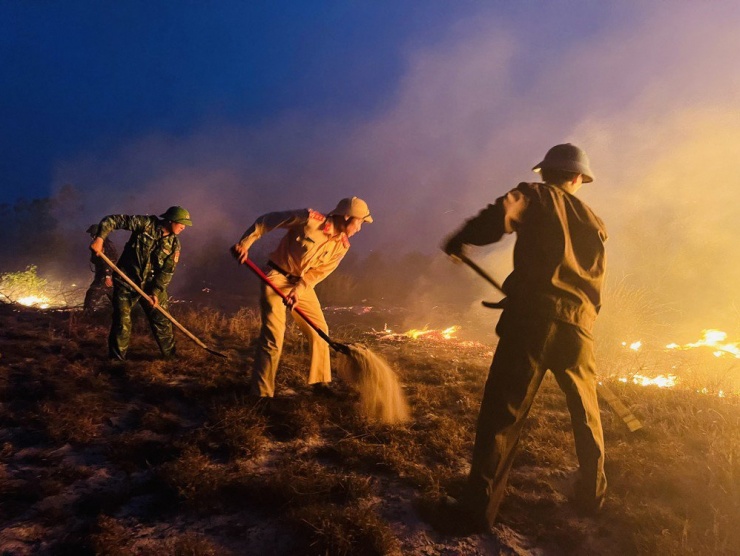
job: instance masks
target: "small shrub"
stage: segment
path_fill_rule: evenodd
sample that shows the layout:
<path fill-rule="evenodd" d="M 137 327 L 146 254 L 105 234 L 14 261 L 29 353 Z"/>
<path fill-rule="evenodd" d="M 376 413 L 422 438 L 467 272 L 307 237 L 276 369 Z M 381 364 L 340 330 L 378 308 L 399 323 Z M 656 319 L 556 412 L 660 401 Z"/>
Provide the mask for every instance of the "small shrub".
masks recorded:
<path fill-rule="evenodd" d="M 224 449 L 229 456 L 248 457 L 255 457 L 267 443 L 267 439 L 264 435 L 266 428 L 265 418 L 253 407 L 243 406 L 217 406 L 213 418 L 213 424 L 205 428 L 202 433 L 204 443 L 215 449 Z"/>
<path fill-rule="evenodd" d="M 164 545 L 163 556 L 216 556 L 223 553 L 206 538 L 200 535 L 189 532 L 181 535 L 168 538 Z"/>
<path fill-rule="evenodd" d="M 307 555 L 321 555 L 330 554 L 338 556 L 390 556 L 401 555 L 400 544 L 387 523 L 370 508 L 357 506 L 339 507 L 332 505 L 308 505 L 290 512 L 289 517 L 294 521 L 295 527 L 307 537 L 307 542 L 303 553 Z"/>
<path fill-rule="evenodd" d="M 336 504 L 342 504 L 360 499 L 369 496 L 371 492 L 371 477 L 332 471 L 316 462 L 299 460 L 290 460 L 279 466 L 268 479 L 268 483 L 275 494 L 276 498 L 292 506 L 299 506 L 321 502 Z"/>
<path fill-rule="evenodd" d="M 38 419 L 43 423 L 50 438 L 58 442 L 89 443 L 100 435 L 104 413 L 102 408 L 92 396 L 78 395 L 73 400 L 65 401 L 49 401 L 41 403 L 38 410 Z"/>
<path fill-rule="evenodd" d="M 32 297 L 40 298 L 45 297 L 45 288 L 48 282 L 37 275 L 37 267 L 34 265 L 30 265 L 23 271 L 3 273 L 0 277 L 0 300 L 12 303 L 17 303 L 21 298 Z"/>
<path fill-rule="evenodd" d="M 131 549 L 132 533 L 121 521 L 109 516 L 102 515 L 98 520 L 96 526 L 96 531 L 90 536 L 90 540 L 92 547 L 96 554 L 111 556 L 127 556 L 131 554 Z"/>
<path fill-rule="evenodd" d="M 212 506 L 219 498 L 219 493 L 226 483 L 228 477 L 222 466 L 214 465 L 209 458 L 192 445 L 185 448 L 180 457 L 161 466 L 157 474 L 176 492 L 178 496 L 188 504 L 206 507 Z"/>

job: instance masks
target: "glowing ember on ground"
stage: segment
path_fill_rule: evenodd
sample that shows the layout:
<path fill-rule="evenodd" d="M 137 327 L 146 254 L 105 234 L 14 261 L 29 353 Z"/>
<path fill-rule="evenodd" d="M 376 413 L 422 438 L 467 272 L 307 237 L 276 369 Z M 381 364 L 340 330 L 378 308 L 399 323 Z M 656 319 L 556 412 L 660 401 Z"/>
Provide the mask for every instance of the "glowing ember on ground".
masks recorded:
<path fill-rule="evenodd" d="M 352 313 L 358 315 L 366 314 L 374 311 L 374 307 L 370 306 L 329 306 L 325 307 L 325 311 L 337 313 Z"/>
<path fill-rule="evenodd" d="M 17 303 L 29 307 L 36 306 L 40 308 L 45 309 L 49 307 L 50 300 L 44 297 L 32 296 L 26 296 L 16 300 Z"/>
<path fill-rule="evenodd" d="M 662 346 L 651 346 L 640 341 L 622 341 L 621 346 L 624 351 L 635 352 L 619 361 L 617 374 L 611 376 L 624 383 L 631 383 L 640 386 L 651 386 L 692 390 L 698 393 L 717 396 L 722 398 L 740 395 L 737 371 L 738 362 L 720 362 L 715 359 L 730 355 L 734 359 L 740 359 L 740 344 L 727 341 L 728 334 L 715 328 L 702 331 L 702 338 L 696 342 L 684 344 L 673 343 Z M 694 351 L 680 356 L 676 351 Z"/>
<path fill-rule="evenodd" d="M 632 383 L 642 386 L 656 386 L 660 388 L 671 388 L 676 386 L 678 378 L 674 375 L 659 375 L 653 378 L 648 377 L 640 374 L 633 374 L 631 381 Z M 628 378 L 619 378 L 620 382 L 628 382 Z"/>
<path fill-rule="evenodd" d="M 673 350 L 673 349 L 684 350 L 701 347 L 710 347 L 716 349 L 713 353 L 717 358 L 728 354 L 732 355 L 736 358 L 740 358 L 740 348 L 737 342 L 733 343 L 724 343 L 727 337 L 726 333 L 722 331 L 713 329 L 708 329 L 703 331 L 703 338 L 697 342 L 681 345 L 674 343 L 666 345 L 666 349 Z"/>
<path fill-rule="evenodd" d="M 402 333 L 395 333 L 386 325 L 383 330 L 374 332 L 379 340 L 413 340 L 435 342 L 443 342 L 455 348 L 476 349 L 486 349 L 482 355 L 489 356 L 493 354 L 488 345 L 475 341 L 457 339 L 455 335 L 461 330 L 462 326 L 454 325 L 444 329 L 412 329 Z"/>
<path fill-rule="evenodd" d="M 627 342 L 622 342 L 622 344 L 621 345 L 625 347 L 629 347 L 630 350 L 635 351 L 640 351 L 638 350 L 642 347 L 642 343 L 641 341 L 638 341 L 631 343 L 628 346 Z"/>
<path fill-rule="evenodd" d="M 459 326 L 454 325 L 443 330 L 432 330 L 425 328 L 420 330 L 418 329 L 412 329 L 402 334 L 413 339 L 417 339 L 421 337 L 427 337 L 447 340 L 454 339 L 454 335 L 460 330 Z"/>

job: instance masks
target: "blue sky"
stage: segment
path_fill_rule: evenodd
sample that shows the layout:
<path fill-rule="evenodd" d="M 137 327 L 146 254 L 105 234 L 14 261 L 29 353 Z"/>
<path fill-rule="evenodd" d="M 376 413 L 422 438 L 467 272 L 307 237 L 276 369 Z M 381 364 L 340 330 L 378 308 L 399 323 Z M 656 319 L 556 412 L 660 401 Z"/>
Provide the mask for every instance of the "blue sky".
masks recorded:
<path fill-rule="evenodd" d="M 1 201 L 51 194 L 55 164 L 83 152 L 110 152 L 150 132 L 184 136 L 203 125 L 220 121 L 247 127 L 257 126 L 286 113 L 298 113 L 311 120 L 369 119 L 389 103 L 404 73 L 407 50 L 443 42 L 460 22 L 483 16 L 505 22 L 529 35 L 530 49 L 522 53 L 520 77 L 525 85 L 528 73 L 538 71 L 538 51 L 558 49 L 549 35 L 540 33 L 530 22 L 548 13 L 567 15 L 568 24 L 594 33 L 608 23 L 616 10 L 596 10 L 587 2 L 564 2 L 565 12 L 534 2 L 367 1 L 159 2 L 67 1 L 0 1 L 0 53 L 1 65 L 0 114 L 3 130 L 0 136 L 0 177 L 4 184 Z M 575 36 L 557 41 L 569 43 Z"/>
<path fill-rule="evenodd" d="M 182 136 L 207 120 L 234 121 L 246 126 L 258 125 L 284 111 L 301 111 L 313 117 L 364 117 L 376 110 L 401 76 L 402 48 L 410 42 L 434 41 L 454 19 L 466 13 L 447 2 L 419 3 L 389 2 L 29 2 L 0 3 L 0 57 L 3 61 L 0 119 L 4 122 L 0 148 L 0 170 L 4 184 L 3 199 L 12 201 L 15 195 L 44 195 L 50 192 L 53 163 L 87 149 L 112 149 L 138 136 L 157 131 Z"/>

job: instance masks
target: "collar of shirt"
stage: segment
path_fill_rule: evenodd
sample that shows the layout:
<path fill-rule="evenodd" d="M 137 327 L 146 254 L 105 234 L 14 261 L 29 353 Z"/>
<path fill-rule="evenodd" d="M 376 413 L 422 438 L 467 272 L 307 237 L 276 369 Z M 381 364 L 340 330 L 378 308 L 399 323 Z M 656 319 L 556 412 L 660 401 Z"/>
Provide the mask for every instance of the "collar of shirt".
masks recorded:
<path fill-rule="evenodd" d="M 332 239 L 336 239 L 342 242 L 342 243 L 346 248 L 350 248 L 350 243 L 346 233 L 342 232 L 336 234 L 333 224 L 330 218 L 327 218 L 322 228 L 323 233 L 328 236 Z"/>
<path fill-rule="evenodd" d="M 158 235 L 158 239 L 161 239 L 167 236 L 166 231 L 164 226 L 164 222 L 160 219 L 155 225 L 155 231 L 156 231 Z"/>

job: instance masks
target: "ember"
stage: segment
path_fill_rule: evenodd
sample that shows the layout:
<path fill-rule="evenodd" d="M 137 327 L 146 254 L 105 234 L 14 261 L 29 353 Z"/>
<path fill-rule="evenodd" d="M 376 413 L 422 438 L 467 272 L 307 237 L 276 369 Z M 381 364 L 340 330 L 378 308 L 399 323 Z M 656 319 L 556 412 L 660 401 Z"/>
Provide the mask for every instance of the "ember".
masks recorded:
<path fill-rule="evenodd" d="M 728 333 L 715 329 L 703 330 L 701 339 L 695 342 L 683 344 L 670 343 L 662 347 L 655 346 L 651 348 L 640 341 L 631 342 L 625 341 L 620 343 L 626 352 L 632 352 L 629 358 L 622 361 L 613 377 L 621 382 L 635 384 L 641 386 L 655 386 L 659 388 L 672 388 L 677 387 L 694 390 L 699 393 L 714 395 L 722 398 L 739 394 L 736 364 L 732 360 L 740 358 L 740 348 L 736 342 L 727 342 Z M 722 363 L 724 356 L 731 356 L 731 361 Z"/>
<path fill-rule="evenodd" d="M 628 345 L 627 342 L 622 342 L 622 346 L 629 347 L 630 350 L 635 351 L 639 351 L 639 350 L 642 346 L 642 342 L 640 341 L 636 341 Z"/>
<path fill-rule="evenodd" d="M 45 309 L 50 306 L 50 300 L 45 297 L 41 297 L 33 295 L 29 295 L 15 300 L 16 303 L 29 307 L 36 306 L 40 308 Z"/>
<path fill-rule="evenodd" d="M 634 374 L 631 379 L 632 383 L 642 386 L 649 386 L 653 385 L 662 388 L 671 388 L 677 385 L 677 377 L 671 374 L 667 375 L 659 375 L 653 378 L 648 377 L 640 374 Z M 618 379 L 622 382 L 628 382 L 628 378 L 622 378 Z"/>
<path fill-rule="evenodd" d="M 74 283 L 68 286 L 56 281 L 52 282 L 38 275 L 36 266 L 32 265 L 23 271 L 5 273 L 0 276 L 0 302 L 44 309 L 68 307 L 80 303 L 84 292 Z"/>
<path fill-rule="evenodd" d="M 703 338 L 696 342 L 683 345 L 672 343 L 666 345 L 666 349 L 671 350 L 675 349 L 684 350 L 701 347 L 710 347 L 716 350 L 712 353 L 717 357 L 721 357 L 728 354 L 732 355 L 736 358 L 740 358 L 740 349 L 737 342 L 733 343 L 722 343 L 727 339 L 727 334 L 723 331 L 712 329 L 703 330 Z"/>
<path fill-rule="evenodd" d="M 422 329 L 412 329 L 403 333 L 406 336 L 413 339 L 417 339 L 421 337 L 426 337 L 430 339 L 452 340 L 461 327 L 453 325 L 443 330 L 429 330 L 426 326 Z"/>
<path fill-rule="evenodd" d="M 480 351 L 480 356 L 489 357 L 493 355 L 490 345 L 485 344 L 477 341 L 457 339 L 456 335 L 463 327 L 455 325 L 442 329 L 429 329 L 425 327 L 421 329 L 412 329 L 405 332 L 395 333 L 386 324 L 381 331 L 373 330 L 371 334 L 381 341 L 395 341 L 402 342 L 406 341 L 423 342 L 428 342 L 436 344 L 442 343 L 446 344 L 452 349 L 457 351 L 462 350 L 466 351 L 471 350 Z"/>

